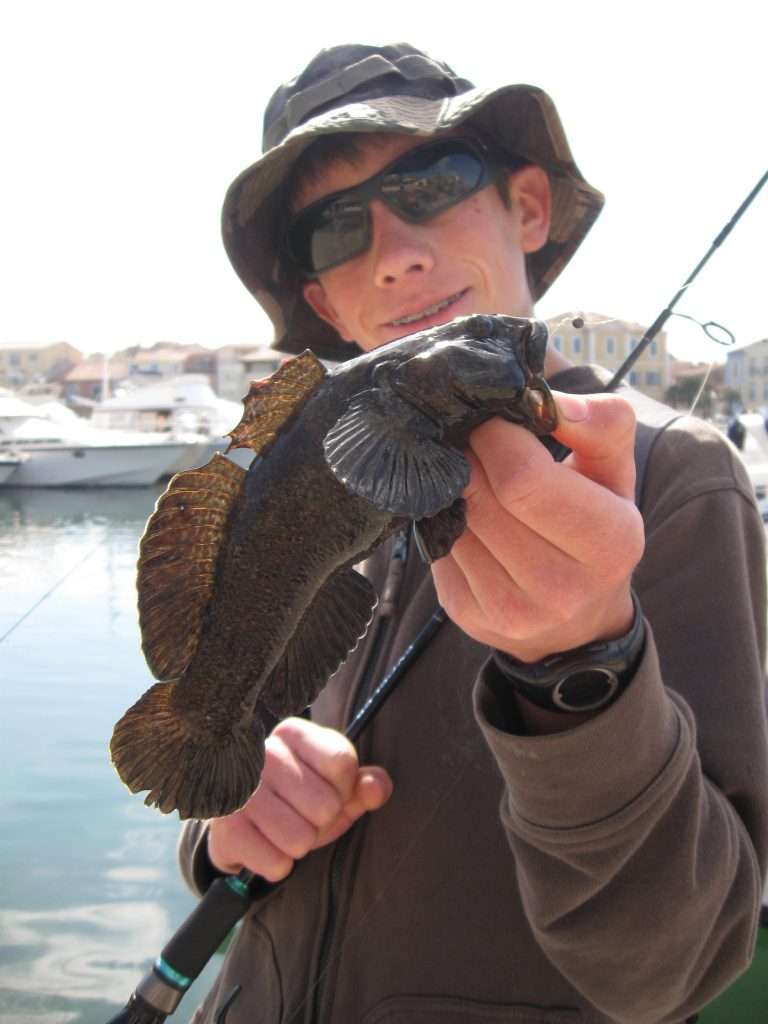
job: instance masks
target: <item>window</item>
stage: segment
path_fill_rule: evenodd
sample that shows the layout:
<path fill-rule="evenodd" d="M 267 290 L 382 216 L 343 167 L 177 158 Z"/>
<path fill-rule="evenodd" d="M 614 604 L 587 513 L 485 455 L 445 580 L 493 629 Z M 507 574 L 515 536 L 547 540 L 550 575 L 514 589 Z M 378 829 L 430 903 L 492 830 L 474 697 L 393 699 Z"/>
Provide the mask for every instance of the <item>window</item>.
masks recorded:
<path fill-rule="evenodd" d="M 615 339 L 612 337 L 606 337 L 606 353 L 613 354 L 615 351 Z"/>
<path fill-rule="evenodd" d="M 581 353 L 581 339 L 578 335 L 572 338 L 572 351 L 575 353 Z"/>
<path fill-rule="evenodd" d="M 635 386 L 640 383 L 640 376 L 639 372 L 632 370 L 634 371 L 630 371 L 629 380 L 630 385 Z"/>
<path fill-rule="evenodd" d="M 646 385 L 651 386 L 657 386 L 661 383 L 660 378 L 660 374 L 656 371 L 646 371 Z"/>
<path fill-rule="evenodd" d="M 655 357 L 658 353 L 658 349 L 656 340 L 651 342 L 650 349 L 650 354 Z"/>
<path fill-rule="evenodd" d="M 561 351 L 561 344 L 562 344 L 560 336 L 555 336 L 554 339 L 554 346 L 557 351 Z"/>

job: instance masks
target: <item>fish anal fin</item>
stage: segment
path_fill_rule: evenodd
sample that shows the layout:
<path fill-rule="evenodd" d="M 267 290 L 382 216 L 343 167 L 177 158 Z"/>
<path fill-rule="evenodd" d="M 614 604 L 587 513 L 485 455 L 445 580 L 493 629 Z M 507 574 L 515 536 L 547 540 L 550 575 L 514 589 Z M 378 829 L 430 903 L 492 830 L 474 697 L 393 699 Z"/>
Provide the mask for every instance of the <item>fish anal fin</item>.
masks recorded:
<path fill-rule="evenodd" d="M 307 350 L 300 355 L 285 361 L 273 375 L 265 379 L 252 381 L 249 392 L 243 400 L 244 410 L 241 421 L 228 435 L 231 439 L 230 448 L 247 447 L 260 454 L 274 439 L 284 425 L 303 405 L 309 396 L 327 375 L 327 371 L 320 360 L 311 351 Z"/>
<path fill-rule="evenodd" d="M 218 453 L 203 467 L 176 475 L 158 501 L 154 513 L 150 516 L 140 543 L 137 580 L 139 616 L 143 650 L 150 669 L 158 679 L 175 678 L 183 674 L 197 650 L 204 611 L 212 596 L 217 562 L 225 536 L 228 518 L 247 472 Z"/>
<path fill-rule="evenodd" d="M 343 568 L 333 574 L 319 591 L 299 623 L 281 658 L 259 695 L 261 702 L 279 719 L 298 713 L 313 702 L 329 678 L 347 658 L 367 632 L 378 600 L 375 589 L 367 579 L 352 568 Z"/>

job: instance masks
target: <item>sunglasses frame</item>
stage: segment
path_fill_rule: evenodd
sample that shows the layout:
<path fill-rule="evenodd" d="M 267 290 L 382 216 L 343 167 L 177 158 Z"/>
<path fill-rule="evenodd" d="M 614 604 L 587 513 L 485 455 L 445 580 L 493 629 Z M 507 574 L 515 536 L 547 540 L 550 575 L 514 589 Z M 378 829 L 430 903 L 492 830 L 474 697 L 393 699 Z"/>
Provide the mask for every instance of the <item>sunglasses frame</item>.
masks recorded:
<path fill-rule="evenodd" d="M 424 223 L 448 209 L 457 205 L 491 184 L 500 182 L 504 173 L 519 169 L 531 162 L 515 156 L 497 156 L 481 142 L 470 138 L 457 136 L 430 140 L 401 154 L 377 172 L 357 185 L 331 193 L 311 203 L 292 217 L 285 231 L 282 249 L 291 263 L 301 271 L 305 278 L 311 279 L 365 252 L 371 243 L 372 235 L 370 213 L 370 201 L 377 197 L 401 219 L 409 223 Z M 382 186 L 386 177 L 398 173 L 398 165 L 420 153 L 433 149 L 450 151 L 451 147 L 469 153 L 477 159 L 481 169 L 480 177 L 473 188 L 422 217 L 412 217 L 390 204 Z M 365 244 L 347 255 L 324 266 L 319 270 L 308 270 L 297 256 L 295 248 L 291 243 L 291 235 L 307 216 L 337 201 L 344 196 L 359 198 L 365 209 L 366 221 Z"/>

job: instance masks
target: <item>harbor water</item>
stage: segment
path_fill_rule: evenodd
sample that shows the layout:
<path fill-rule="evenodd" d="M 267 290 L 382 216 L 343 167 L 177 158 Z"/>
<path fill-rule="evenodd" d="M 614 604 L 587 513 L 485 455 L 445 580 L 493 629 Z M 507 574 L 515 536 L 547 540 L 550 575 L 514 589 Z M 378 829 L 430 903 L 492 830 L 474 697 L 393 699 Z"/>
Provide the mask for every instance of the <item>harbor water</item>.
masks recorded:
<path fill-rule="evenodd" d="M 113 724 L 153 681 L 141 653 L 136 611 L 135 570 L 138 540 L 161 487 L 86 490 L 0 489 L 0 675 L 3 704 L 0 727 L 3 770 L 0 797 L 0 1023 L 7 1024 L 104 1024 L 118 1011 L 195 902 L 178 875 L 174 856 L 179 820 L 148 808 L 122 785 L 109 761 L 108 746 Z M 170 1020 L 185 1023 L 212 983 L 220 958 L 216 956 Z"/>

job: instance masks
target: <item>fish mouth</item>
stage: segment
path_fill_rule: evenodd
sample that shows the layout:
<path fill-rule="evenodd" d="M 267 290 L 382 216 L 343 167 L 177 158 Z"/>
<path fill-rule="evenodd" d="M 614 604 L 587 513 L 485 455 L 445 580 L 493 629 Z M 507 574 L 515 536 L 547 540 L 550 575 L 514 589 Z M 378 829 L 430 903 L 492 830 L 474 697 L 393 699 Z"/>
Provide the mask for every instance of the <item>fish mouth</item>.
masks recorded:
<path fill-rule="evenodd" d="M 384 327 L 408 327 L 436 316 L 456 303 L 467 294 L 470 288 L 465 288 L 460 291 L 423 308 L 416 312 L 397 318 L 385 323 Z"/>

